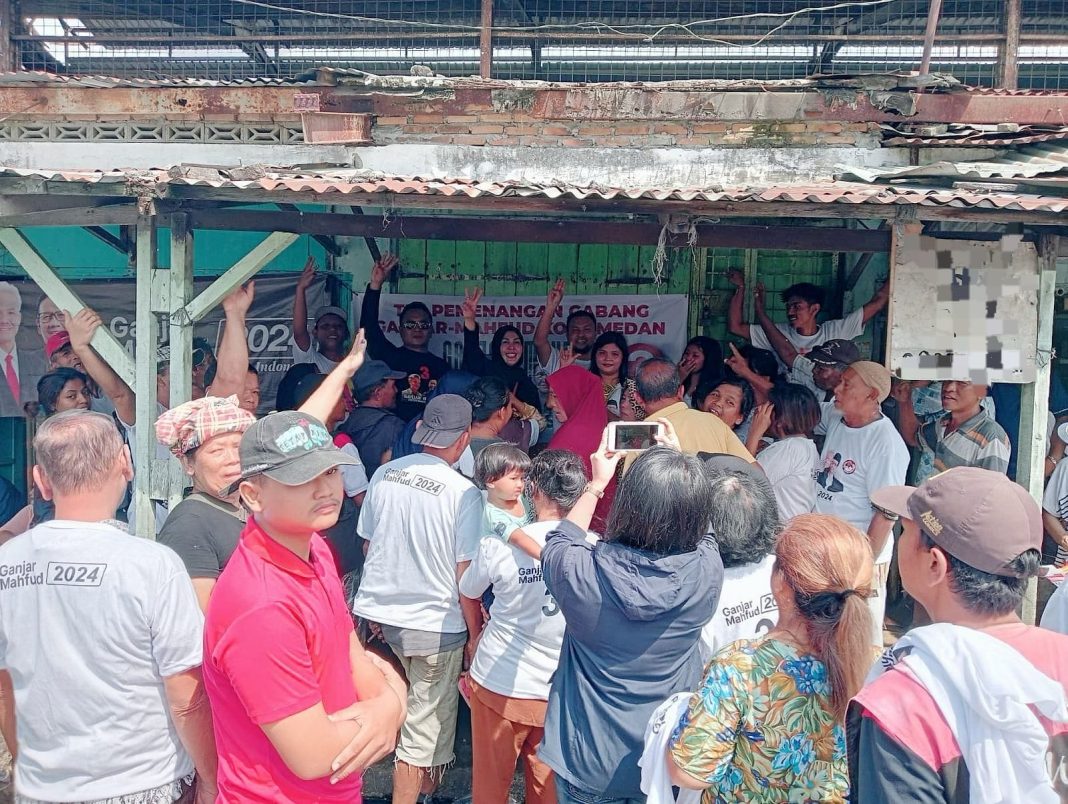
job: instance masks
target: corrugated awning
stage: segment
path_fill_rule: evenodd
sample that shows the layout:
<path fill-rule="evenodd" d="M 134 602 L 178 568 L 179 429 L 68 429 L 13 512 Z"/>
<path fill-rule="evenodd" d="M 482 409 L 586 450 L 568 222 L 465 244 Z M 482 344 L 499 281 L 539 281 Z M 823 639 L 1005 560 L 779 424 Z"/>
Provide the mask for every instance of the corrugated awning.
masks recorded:
<path fill-rule="evenodd" d="M 1033 198 L 1028 193 L 1029 186 L 1036 188 L 1034 192 L 1068 192 L 1068 143 L 1043 143 L 1020 148 L 996 160 L 956 162 L 942 161 L 924 165 L 878 168 L 843 167 L 840 175 L 844 178 L 855 178 L 875 186 L 901 188 L 901 182 L 907 182 L 911 190 L 920 189 L 915 185 L 939 186 L 956 193 L 967 194 L 1015 194 L 1025 198 Z"/>
<path fill-rule="evenodd" d="M 328 196 L 357 196 L 383 196 L 381 204 L 387 204 L 389 196 L 430 196 L 463 199 L 495 198 L 588 201 L 638 201 L 837 204 L 854 205 L 917 205 L 973 209 L 1051 212 L 1068 212 L 1068 198 L 1017 192 L 922 186 L 925 179 L 943 180 L 950 176 L 984 178 L 984 172 L 1000 180 L 1011 175 L 1048 177 L 1062 169 L 1068 172 L 1068 163 L 1056 170 L 1047 166 L 986 171 L 976 162 L 968 173 L 956 165 L 939 164 L 920 168 L 898 168 L 883 170 L 843 169 L 845 175 L 852 175 L 861 181 L 832 181 L 821 183 L 756 186 L 666 187 L 619 187 L 557 183 L 541 184 L 518 181 L 487 182 L 455 177 L 392 176 L 358 169 L 307 170 L 260 166 L 217 168 L 186 166 L 149 170 L 55 171 L 0 166 L 0 178 L 37 178 L 45 181 L 100 185 L 101 195 L 136 195 L 161 198 L 180 195 L 181 187 L 247 191 L 250 202 L 267 199 L 274 193 L 308 195 L 310 202 L 329 203 Z M 907 177 L 909 184 L 889 183 Z"/>

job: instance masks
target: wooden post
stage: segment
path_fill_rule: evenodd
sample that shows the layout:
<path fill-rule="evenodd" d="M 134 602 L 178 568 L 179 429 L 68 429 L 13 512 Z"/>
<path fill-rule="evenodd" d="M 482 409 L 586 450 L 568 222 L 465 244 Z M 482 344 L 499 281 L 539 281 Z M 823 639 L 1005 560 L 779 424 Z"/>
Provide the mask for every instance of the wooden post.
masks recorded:
<path fill-rule="evenodd" d="M 16 0 L 0 0 L 0 71 L 14 71 L 20 68 L 19 45 L 12 37 L 17 33 L 15 26 L 17 19 Z"/>
<path fill-rule="evenodd" d="M 492 79 L 492 31 L 493 9 L 493 0 L 482 0 L 481 7 L 480 57 L 480 78 L 487 79 Z"/>
<path fill-rule="evenodd" d="M 1056 268 L 1057 236 L 1044 235 L 1039 238 L 1038 251 L 1039 290 L 1037 309 L 1038 325 L 1036 359 L 1037 365 L 1035 382 L 1022 385 L 1020 408 L 1021 413 L 1018 440 L 1017 480 L 1041 505 L 1043 493 L 1044 463 L 1048 447 L 1046 441 L 1046 428 L 1052 355 L 1052 342 L 1056 281 Z M 1034 624 L 1036 616 L 1037 586 L 1035 579 L 1030 580 L 1023 605 L 1022 617 L 1027 624 Z"/>
<path fill-rule="evenodd" d="M 185 307 L 193 293 L 193 232 L 190 228 L 188 214 L 175 212 L 170 219 L 170 244 L 169 297 L 168 301 L 170 360 L 169 389 L 170 393 L 169 406 L 173 408 L 192 398 L 192 322 L 186 322 L 177 312 Z M 167 466 L 167 495 L 169 510 L 182 501 L 185 478 L 177 461 L 168 461 Z"/>
<path fill-rule="evenodd" d="M 1018 89 L 1019 50 L 1022 19 L 1021 8 L 1021 0 L 1005 0 L 1003 11 L 1005 41 L 1000 54 L 1000 87 L 1004 89 Z"/>
<path fill-rule="evenodd" d="M 153 476 L 157 474 L 154 425 L 157 417 L 156 387 L 158 328 L 153 302 L 153 282 L 156 264 L 156 221 L 154 215 L 144 215 L 136 227 L 136 296 L 135 315 L 137 332 L 135 350 L 136 362 L 136 424 L 133 448 L 135 469 L 133 503 L 134 534 L 154 540 L 156 531 L 155 510 L 153 499 Z"/>
<path fill-rule="evenodd" d="M 919 75 L 927 75 L 929 71 L 933 47 L 936 34 L 938 21 L 942 4 L 942 0 L 931 0 L 925 33 L 922 58 L 919 70 Z"/>
<path fill-rule="evenodd" d="M 191 325 L 200 320 L 237 287 L 245 282 L 298 239 L 299 235 L 293 233 L 276 231 L 268 236 L 230 268 L 216 279 L 195 298 L 187 302 L 183 301 L 174 305 L 173 310 L 181 325 Z"/>

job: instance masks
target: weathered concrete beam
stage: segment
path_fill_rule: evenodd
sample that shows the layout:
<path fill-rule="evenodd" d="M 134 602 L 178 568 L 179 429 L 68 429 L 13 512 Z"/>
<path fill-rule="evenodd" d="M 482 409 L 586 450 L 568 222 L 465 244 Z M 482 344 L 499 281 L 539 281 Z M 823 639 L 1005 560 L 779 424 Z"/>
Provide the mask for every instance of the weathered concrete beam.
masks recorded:
<path fill-rule="evenodd" d="M 726 91 L 713 85 L 648 85 L 609 84 L 574 87 L 487 82 L 479 87 L 459 81 L 445 82 L 441 88 L 392 92 L 373 87 L 299 85 L 254 87 L 158 87 L 89 89 L 71 85 L 0 86 L 0 108 L 27 110 L 19 118 L 73 121 L 81 119 L 187 119 L 261 121 L 298 121 L 294 97 L 299 94 L 317 93 L 322 111 L 371 113 L 381 117 L 452 115 L 508 115 L 539 120 L 595 120 L 703 122 L 714 121 L 761 121 L 934 122 L 983 124 L 1012 123 L 1027 124 L 1060 123 L 1067 93 L 1037 96 L 992 94 L 966 91 L 921 93 L 902 89 L 802 89 L 786 91 L 772 87 L 747 91 Z"/>

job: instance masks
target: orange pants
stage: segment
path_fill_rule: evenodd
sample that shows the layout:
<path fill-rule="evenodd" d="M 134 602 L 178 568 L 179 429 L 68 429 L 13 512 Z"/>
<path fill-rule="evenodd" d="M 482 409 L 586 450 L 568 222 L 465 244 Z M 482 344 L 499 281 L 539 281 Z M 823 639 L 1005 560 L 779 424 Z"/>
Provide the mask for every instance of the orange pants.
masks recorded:
<path fill-rule="evenodd" d="M 522 758 L 525 781 L 525 800 L 527 804 L 556 804 L 555 783 L 551 769 L 537 758 L 536 750 L 542 740 L 547 701 L 511 698 L 497 694 L 478 685 L 473 679 L 469 679 L 473 745 L 472 804 L 507 804 L 517 761 Z"/>

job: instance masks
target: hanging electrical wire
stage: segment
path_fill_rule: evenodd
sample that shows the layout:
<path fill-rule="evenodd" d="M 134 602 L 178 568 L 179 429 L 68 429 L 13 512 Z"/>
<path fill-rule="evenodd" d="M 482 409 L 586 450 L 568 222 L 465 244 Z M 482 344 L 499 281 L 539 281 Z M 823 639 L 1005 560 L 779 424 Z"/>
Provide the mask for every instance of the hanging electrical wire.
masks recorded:
<path fill-rule="evenodd" d="M 633 31 L 634 38 L 649 42 L 669 31 L 682 30 L 699 40 L 737 47 L 752 47 L 760 45 L 799 16 L 826 13 L 847 8 L 866 8 L 891 4 L 898 0 L 844 0 L 830 5 L 806 7 L 791 11 L 746 13 L 682 23 L 659 24 L 655 23 L 641 23 L 613 25 L 599 21 L 592 21 L 521 26 L 494 26 L 494 30 L 500 32 L 527 33 L 565 30 L 592 31 L 607 31 L 628 36 Z M 482 30 L 480 25 L 392 19 L 304 9 L 256 0 L 231 0 L 237 4 L 249 6 L 301 16 L 310 16 L 375 24 L 408 26 L 429 29 L 475 32 Z M 744 43 L 722 40 L 698 34 L 693 28 L 744 20 L 765 18 L 785 19 L 753 42 Z M 641 34 L 640 31 L 653 30 L 651 34 Z"/>

